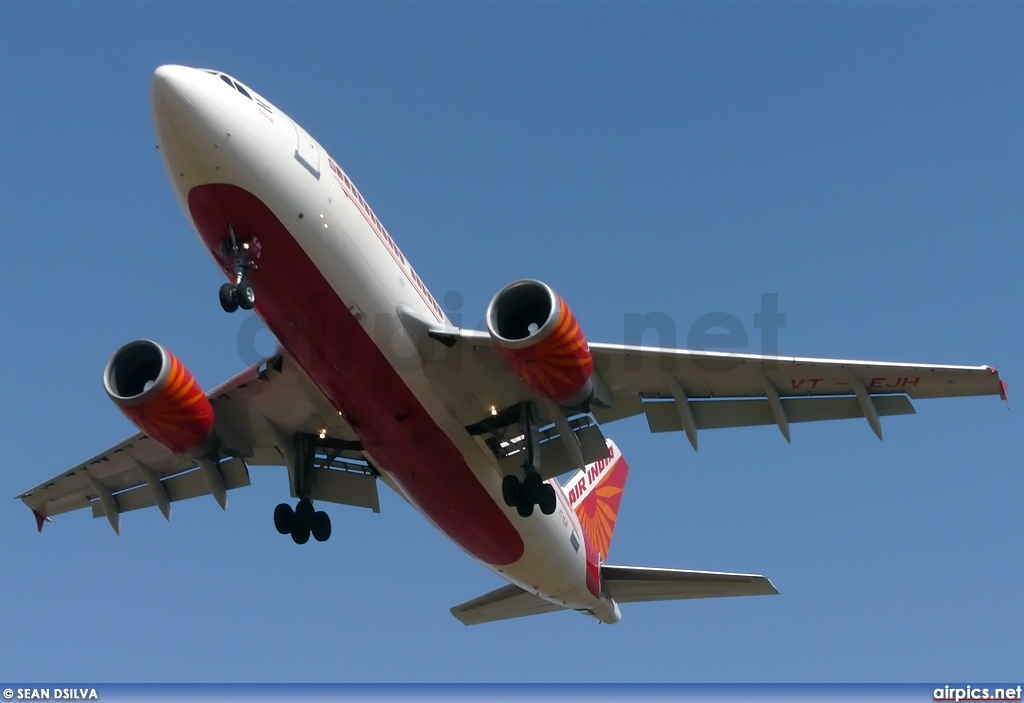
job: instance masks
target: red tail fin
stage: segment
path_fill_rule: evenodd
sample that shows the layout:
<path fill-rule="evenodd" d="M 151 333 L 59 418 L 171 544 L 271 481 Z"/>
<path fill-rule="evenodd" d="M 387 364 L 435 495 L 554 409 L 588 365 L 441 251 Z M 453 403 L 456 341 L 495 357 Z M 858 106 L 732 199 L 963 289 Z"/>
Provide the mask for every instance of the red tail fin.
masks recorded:
<path fill-rule="evenodd" d="M 611 456 L 587 466 L 586 471 L 577 472 L 566 484 L 564 488 L 586 534 L 603 558 L 607 558 L 629 469 L 628 465 L 614 442 L 606 440 Z"/>

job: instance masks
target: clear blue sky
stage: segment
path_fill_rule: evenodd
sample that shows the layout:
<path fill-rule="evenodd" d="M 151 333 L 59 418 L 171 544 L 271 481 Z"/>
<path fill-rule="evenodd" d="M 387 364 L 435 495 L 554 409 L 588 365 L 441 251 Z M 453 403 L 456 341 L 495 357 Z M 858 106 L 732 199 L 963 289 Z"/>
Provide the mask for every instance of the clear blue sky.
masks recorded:
<path fill-rule="evenodd" d="M 1020 412 L 993 398 L 918 402 L 916 416 L 888 419 L 881 444 L 863 421 L 794 426 L 791 446 L 773 428 L 704 432 L 696 455 L 682 436 L 651 436 L 642 417 L 607 428 L 633 466 L 611 555 L 614 563 L 764 573 L 780 588 L 779 597 L 629 605 L 620 624 L 606 627 L 571 612 L 465 629 L 447 608 L 501 585 L 394 496 L 384 493 L 381 515 L 336 506 L 332 541 L 298 547 L 274 531 L 270 513 L 288 492 L 283 469 L 253 468 L 253 487 L 232 493 L 226 514 L 209 498 L 176 505 L 170 525 L 155 511 L 125 515 L 121 538 L 85 513 L 59 517 L 38 536 L 29 510 L 9 498 L 120 440 L 133 430 L 103 394 L 99 375 L 111 351 L 132 338 L 165 342 L 211 388 L 252 361 L 252 325 L 221 311 L 215 297 L 221 279 L 175 202 L 154 145 L 148 94 L 152 69 L 163 63 L 216 67 L 253 86 L 302 123 L 348 171 L 437 297 L 461 292 L 464 320 L 474 326 L 496 289 L 519 276 L 543 278 L 571 302 L 591 340 L 622 341 L 625 315 L 661 311 L 676 321 L 682 346 L 689 326 L 706 312 L 728 312 L 747 326 L 750 352 L 761 350 L 753 319 L 763 293 L 776 293 L 787 319 L 779 350 L 785 354 L 998 366 L 1013 391 L 1024 387 L 1021 230 L 1024 177 L 1024 5 L 1012 2 L 575 3 L 4 2 L 0 9 L 0 198 L 4 396 L 0 515 L 1 679 L 96 681 L 973 681 L 1019 677 L 1024 656 L 1024 488 Z M 264 331 L 254 345 L 266 353 L 273 345 Z"/>

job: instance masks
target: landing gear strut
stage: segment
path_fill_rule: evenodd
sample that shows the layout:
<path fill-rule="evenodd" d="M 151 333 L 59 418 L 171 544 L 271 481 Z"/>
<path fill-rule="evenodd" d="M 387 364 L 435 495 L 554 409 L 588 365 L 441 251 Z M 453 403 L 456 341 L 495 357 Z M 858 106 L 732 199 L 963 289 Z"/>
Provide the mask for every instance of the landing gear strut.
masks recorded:
<path fill-rule="evenodd" d="M 538 506 L 545 515 L 552 515 L 557 505 L 556 493 L 553 486 L 544 482 L 539 472 L 540 449 L 537 423 L 531 403 L 524 403 L 521 407 L 520 428 L 524 436 L 524 461 L 522 466 L 524 475 L 522 481 L 514 474 L 506 475 L 502 482 L 502 496 L 507 506 L 516 508 L 521 517 L 528 517 L 533 514 L 534 506 Z"/>
<path fill-rule="evenodd" d="M 330 517 L 326 512 L 315 510 L 311 498 L 312 486 L 315 470 L 313 436 L 306 434 L 296 434 L 293 439 L 294 465 L 289 467 L 296 495 L 300 498 L 294 509 L 288 503 L 280 503 L 274 510 L 274 526 L 280 534 L 289 534 L 296 544 L 305 544 L 311 536 L 318 542 L 324 542 L 330 538 L 332 530 Z"/>
<path fill-rule="evenodd" d="M 254 307 L 256 299 L 255 291 L 248 279 L 249 271 L 255 267 L 251 254 L 251 241 L 237 238 L 234 231 L 233 227 L 229 226 L 230 238 L 222 243 L 221 248 L 223 255 L 232 257 L 234 283 L 224 283 L 219 290 L 219 298 L 222 308 L 227 312 L 233 312 L 237 309 L 249 310 Z"/>

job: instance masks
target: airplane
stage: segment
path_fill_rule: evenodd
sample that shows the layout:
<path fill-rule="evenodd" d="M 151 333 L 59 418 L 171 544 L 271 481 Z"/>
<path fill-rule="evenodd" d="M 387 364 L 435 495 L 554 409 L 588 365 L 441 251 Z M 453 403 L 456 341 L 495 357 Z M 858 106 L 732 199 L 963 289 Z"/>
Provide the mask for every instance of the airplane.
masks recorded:
<path fill-rule="evenodd" d="M 345 171 L 300 125 L 255 90 L 222 71 L 167 65 L 157 67 L 151 82 L 151 104 L 157 143 L 169 180 L 186 217 L 226 281 L 218 291 L 223 310 L 254 310 L 278 341 L 276 352 L 206 394 L 176 355 L 152 340 L 135 340 L 114 351 L 102 374 L 106 393 L 140 432 L 17 497 L 33 511 L 39 529 L 54 516 L 85 508 L 120 533 L 121 514 L 154 506 L 169 520 L 172 502 L 208 495 L 226 510 L 228 491 L 250 485 L 249 466 L 286 466 L 292 499 L 273 509 L 274 526 L 298 544 L 329 539 L 332 527 L 324 502 L 380 510 L 378 484 L 384 483 L 469 555 L 507 581 L 507 585 L 450 609 L 466 625 L 572 609 L 605 623 L 619 622 L 621 603 L 778 593 L 762 575 L 613 565 L 606 560 L 630 466 L 603 428 L 619 419 L 643 414 L 652 432 L 681 432 L 696 451 L 700 430 L 774 424 L 789 442 L 791 423 L 862 418 L 881 440 L 881 417 L 914 413 L 913 399 L 997 394 L 1006 401 L 1006 387 L 995 368 L 766 356 L 589 342 L 565 300 L 541 280 L 519 280 L 500 289 L 487 307 L 485 332 L 455 327 Z"/>

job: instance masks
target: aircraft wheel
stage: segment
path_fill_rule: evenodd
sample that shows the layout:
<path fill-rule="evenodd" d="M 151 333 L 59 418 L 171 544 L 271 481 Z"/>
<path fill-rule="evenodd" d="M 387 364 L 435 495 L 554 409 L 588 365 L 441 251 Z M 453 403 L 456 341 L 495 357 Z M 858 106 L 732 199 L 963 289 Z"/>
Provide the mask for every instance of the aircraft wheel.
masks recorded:
<path fill-rule="evenodd" d="M 543 514 L 548 515 L 553 514 L 557 506 L 557 500 L 555 490 L 553 486 L 549 484 L 544 484 L 543 489 L 539 503 L 540 508 Z"/>
<path fill-rule="evenodd" d="M 543 493 L 543 482 L 539 473 L 535 471 L 530 471 L 525 476 L 520 493 L 521 500 L 535 505 L 539 504 Z"/>
<path fill-rule="evenodd" d="M 517 510 L 519 515 L 524 518 L 530 517 L 533 513 L 533 503 L 523 501 L 517 504 Z"/>
<path fill-rule="evenodd" d="M 275 527 L 280 534 L 290 534 L 295 526 L 295 515 L 294 511 L 290 505 L 286 503 L 277 505 L 274 511 L 274 521 Z"/>
<path fill-rule="evenodd" d="M 229 283 L 225 283 L 220 287 L 219 294 L 219 300 L 224 311 L 230 313 L 235 311 L 240 306 L 234 295 L 235 290 L 233 285 Z"/>
<path fill-rule="evenodd" d="M 297 524 L 291 532 L 291 537 L 296 544 L 305 544 L 309 540 L 311 532 L 308 526 L 301 526 Z"/>
<path fill-rule="evenodd" d="M 317 511 L 314 515 L 311 528 L 312 535 L 317 542 L 325 542 L 330 538 L 332 530 L 330 517 L 325 511 Z"/>
<path fill-rule="evenodd" d="M 244 310 L 250 310 L 254 307 L 256 299 L 256 295 L 253 287 L 248 281 L 244 280 L 234 288 L 233 294 L 238 306 Z"/>
<path fill-rule="evenodd" d="M 307 499 L 298 500 L 295 510 L 297 522 L 306 526 L 310 526 L 312 522 L 315 511 L 311 502 Z"/>
<path fill-rule="evenodd" d="M 519 503 L 521 491 L 521 484 L 517 476 L 513 475 L 506 475 L 502 481 L 502 494 L 505 504 L 510 507 L 514 507 Z"/>

